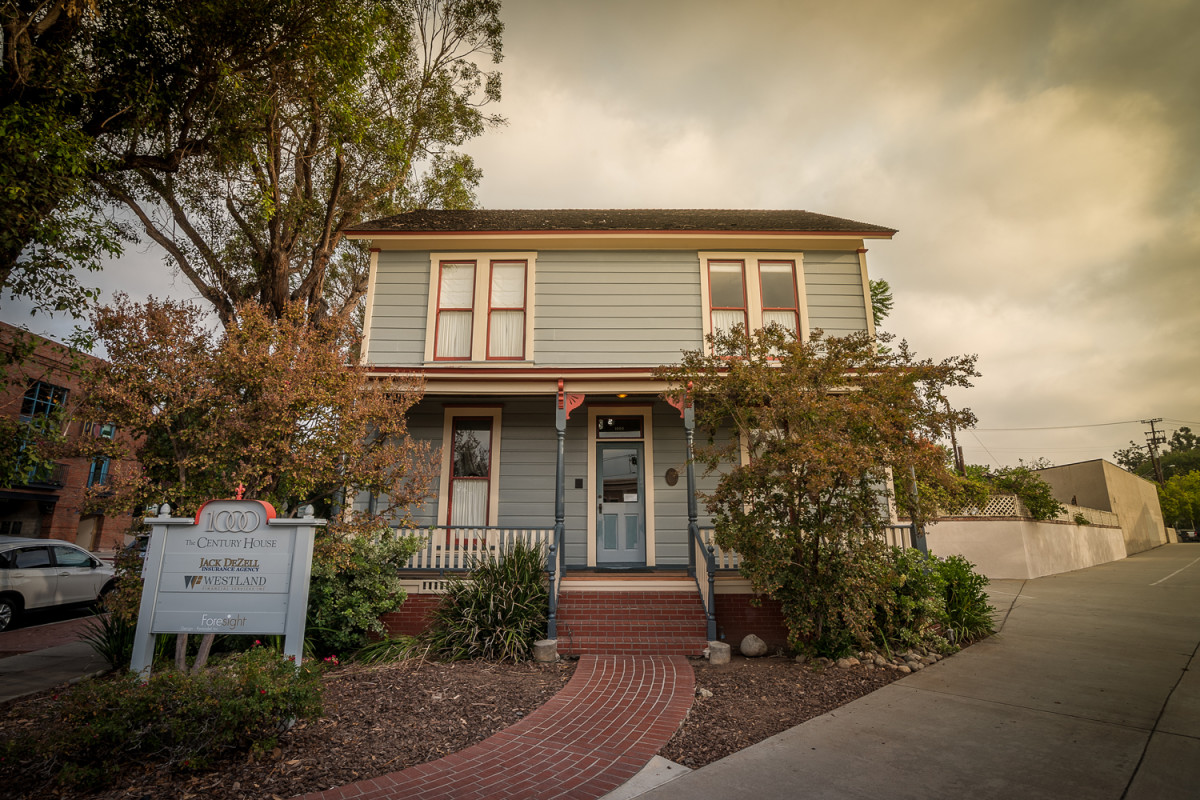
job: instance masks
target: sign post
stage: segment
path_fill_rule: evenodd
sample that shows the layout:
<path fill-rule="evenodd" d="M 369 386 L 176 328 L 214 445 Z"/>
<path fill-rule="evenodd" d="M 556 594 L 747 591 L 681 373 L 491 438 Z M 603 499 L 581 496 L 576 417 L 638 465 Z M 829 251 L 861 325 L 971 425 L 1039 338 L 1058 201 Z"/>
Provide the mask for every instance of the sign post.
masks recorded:
<path fill-rule="evenodd" d="M 278 519 L 270 503 L 240 499 L 211 501 L 202 506 L 194 519 L 169 517 L 169 507 L 163 505 L 158 516 L 147 520 L 152 530 L 146 554 L 144 584 L 130 669 L 148 675 L 152 665 L 155 635 L 162 633 L 224 633 L 285 636 L 284 653 L 301 663 L 315 528 L 327 522 L 313 517 L 309 506 L 300 519 Z"/>

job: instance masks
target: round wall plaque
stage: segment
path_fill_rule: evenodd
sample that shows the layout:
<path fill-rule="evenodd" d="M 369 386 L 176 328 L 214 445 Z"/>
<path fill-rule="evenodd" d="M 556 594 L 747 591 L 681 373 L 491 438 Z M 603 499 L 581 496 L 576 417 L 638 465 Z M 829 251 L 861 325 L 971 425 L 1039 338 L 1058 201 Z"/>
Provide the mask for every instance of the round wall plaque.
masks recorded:
<path fill-rule="evenodd" d="M 667 470 L 665 474 L 665 480 L 668 486 L 674 486 L 678 483 L 679 473 L 676 468 L 672 467 Z"/>

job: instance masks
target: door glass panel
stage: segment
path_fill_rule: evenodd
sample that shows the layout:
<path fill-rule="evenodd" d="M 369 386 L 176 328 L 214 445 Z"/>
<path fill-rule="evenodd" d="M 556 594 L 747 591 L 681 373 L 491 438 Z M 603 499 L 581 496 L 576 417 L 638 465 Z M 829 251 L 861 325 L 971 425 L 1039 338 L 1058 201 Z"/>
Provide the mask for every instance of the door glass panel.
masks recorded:
<path fill-rule="evenodd" d="M 604 475 L 602 489 L 602 501 L 615 503 L 636 502 L 638 487 L 637 459 L 635 449 L 606 449 L 603 459 Z M 627 495 L 633 495 L 634 501 L 627 501 Z"/>
<path fill-rule="evenodd" d="M 14 561 L 14 568 L 21 569 L 50 567 L 50 554 L 48 548 L 44 547 L 34 547 L 30 548 L 25 548 L 17 551 Z"/>
<path fill-rule="evenodd" d="M 89 555 L 79 550 L 72 548 L 58 546 L 54 548 L 55 560 L 58 566 L 67 567 L 90 567 L 92 563 Z"/>

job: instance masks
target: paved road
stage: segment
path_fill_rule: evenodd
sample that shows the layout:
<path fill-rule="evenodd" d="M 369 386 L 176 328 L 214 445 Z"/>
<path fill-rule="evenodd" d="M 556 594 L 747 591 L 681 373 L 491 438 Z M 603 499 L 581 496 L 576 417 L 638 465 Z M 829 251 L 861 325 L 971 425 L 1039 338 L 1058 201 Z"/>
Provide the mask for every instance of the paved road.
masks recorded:
<path fill-rule="evenodd" d="M 641 795 L 654 800 L 694 800 L 699 797 L 929 799 L 934 798 L 1179 798 L 1200 796 L 1200 557 L 1200 546 L 1176 543 L 1099 567 L 1028 581 L 996 581 L 991 588 L 1003 624 L 999 633 L 959 654 L 834 711 Z"/>

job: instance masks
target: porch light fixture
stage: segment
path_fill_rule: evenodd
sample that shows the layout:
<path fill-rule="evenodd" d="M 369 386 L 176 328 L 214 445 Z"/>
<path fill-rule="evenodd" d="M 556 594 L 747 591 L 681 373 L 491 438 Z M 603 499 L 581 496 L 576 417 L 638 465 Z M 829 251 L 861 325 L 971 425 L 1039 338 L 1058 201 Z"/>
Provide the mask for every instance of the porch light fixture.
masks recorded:
<path fill-rule="evenodd" d="M 619 399 L 623 399 L 627 397 L 627 393 L 620 393 L 616 395 Z"/>

